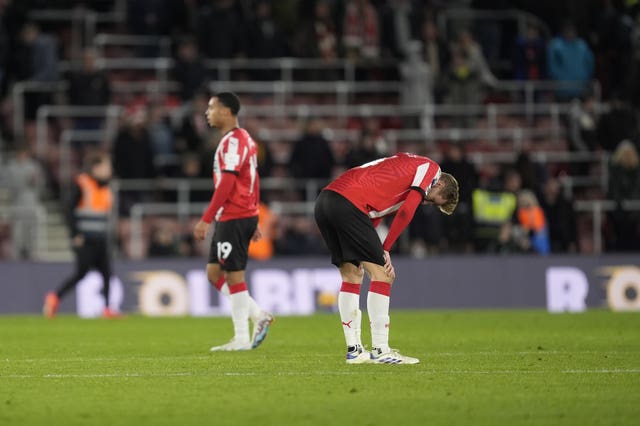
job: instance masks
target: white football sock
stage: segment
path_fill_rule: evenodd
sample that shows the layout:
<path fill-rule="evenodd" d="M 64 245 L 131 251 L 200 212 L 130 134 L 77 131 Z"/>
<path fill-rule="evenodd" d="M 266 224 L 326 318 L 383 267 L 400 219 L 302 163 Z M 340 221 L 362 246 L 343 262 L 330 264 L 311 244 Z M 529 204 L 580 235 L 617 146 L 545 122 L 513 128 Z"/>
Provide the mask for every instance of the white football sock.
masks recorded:
<path fill-rule="evenodd" d="M 389 302 L 390 284 L 378 281 L 372 281 L 368 292 L 367 303 L 368 314 L 370 319 L 372 340 L 372 347 L 380 349 L 383 353 L 389 351 L 389 325 L 390 321 L 389 312 Z"/>
<path fill-rule="evenodd" d="M 256 301 L 249 295 L 249 317 L 251 321 L 256 322 L 259 318 L 262 311 L 260 307 L 258 306 Z M 226 296 L 230 296 L 228 284 L 225 282 L 219 291 Z"/>
<path fill-rule="evenodd" d="M 230 286 L 230 297 L 232 314 L 231 314 L 234 327 L 235 340 L 239 342 L 249 342 L 250 338 L 249 329 L 249 312 L 250 298 L 245 283 L 240 283 L 233 286 L 237 288 L 236 292 Z"/>
<path fill-rule="evenodd" d="M 338 306 L 343 330 L 347 346 L 354 346 L 360 344 L 360 324 L 361 314 L 359 308 L 359 293 L 360 285 L 356 284 L 348 283 L 343 282 L 341 290 L 338 296 Z"/>

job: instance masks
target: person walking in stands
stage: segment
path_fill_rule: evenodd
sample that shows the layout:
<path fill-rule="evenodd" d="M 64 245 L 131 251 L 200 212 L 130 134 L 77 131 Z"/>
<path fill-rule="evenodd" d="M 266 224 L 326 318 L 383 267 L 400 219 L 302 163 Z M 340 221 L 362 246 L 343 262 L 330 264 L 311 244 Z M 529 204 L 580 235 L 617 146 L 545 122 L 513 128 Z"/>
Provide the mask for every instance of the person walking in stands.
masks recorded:
<path fill-rule="evenodd" d="M 416 209 L 421 205 L 435 205 L 445 214 L 451 215 L 458 204 L 459 188 L 457 180 L 450 174 L 442 172 L 439 165 L 429 158 L 408 153 L 399 153 L 394 156 L 378 159 L 346 171 L 322 190 L 316 201 L 315 210 L 316 222 L 331 255 L 331 262 L 339 268 L 342 283 L 338 298 L 338 307 L 347 346 L 346 363 L 351 364 L 375 363 L 380 364 L 418 364 L 419 359 L 403 355 L 389 346 L 389 303 L 392 284 L 395 278 L 395 272 L 389 253 L 394 243 L 413 218 Z M 359 308 L 360 289 L 365 271 L 369 274 L 370 280 L 367 304 L 371 330 L 372 346 L 371 353 L 365 350 L 361 341 L 361 312 Z M 396 214 L 385 239 L 382 243 L 375 229 L 384 216 Z"/>
<path fill-rule="evenodd" d="M 119 317 L 118 313 L 109 308 L 109 282 L 111 274 L 111 261 L 108 244 L 109 228 L 109 220 L 112 208 L 112 192 L 108 185 L 112 174 L 112 167 L 110 158 L 106 153 L 97 152 L 88 154 L 85 160 L 86 171 L 77 176 L 71 190 L 68 215 L 68 220 L 76 262 L 75 273 L 63 282 L 57 290 L 46 295 L 43 312 L 47 318 L 55 317 L 61 299 L 79 283 L 89 270 L 95 269 L 102 275 L 103 283 L 103 293 L 105 300 L 105 306 L 102 317 L 109 318 Z"/>
<path fill-rule="evenodd" d="M 219 143 L 215 153 L 213 165 L 214 194 L 200 221 L 196 224 L 193 233 L 196 241 L 204 241 L 212 222 L 216 222 L 206 269 L 208 281 L 221 293 L 229 296 L 231 304 L 231 315 L 234 328 L 234 337 L 229 343 L 212 347 L 211 351 L 231 351 L 250 350 L 259 346 L 264 340 L 274 319 L 270 313 L 263 311 L 249 294 L 245 279 L 249 242 L 262 238 L 258 227 L 259 205 L 259 176 L 257 170 L 257 146 L 247 131 L 239 126 L 237 115 L 240 109 L 240 101 L 234 93 L 222 92 L 211 97 L 206 112 L 207 121 L 210 126 L 218 128 L 223 136 Z M 253 323 L 253 332 L 251 338 L 249 332 L 249 318 Z"/>

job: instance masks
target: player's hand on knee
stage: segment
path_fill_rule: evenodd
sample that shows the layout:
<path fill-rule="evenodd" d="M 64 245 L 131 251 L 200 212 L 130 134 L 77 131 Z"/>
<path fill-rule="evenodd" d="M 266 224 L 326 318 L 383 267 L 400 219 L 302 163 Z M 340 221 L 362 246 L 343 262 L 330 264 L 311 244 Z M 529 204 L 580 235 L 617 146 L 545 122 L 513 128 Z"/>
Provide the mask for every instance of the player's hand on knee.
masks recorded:
<path fill-rule="evenodd" d="M 395 279 L 395 270 L 393 266 L 391 261 L 389 252 L 385 250 L 384 252 L 384 256 L 385 264 L 384 266 L 386 274 L 393 279 Z"/>

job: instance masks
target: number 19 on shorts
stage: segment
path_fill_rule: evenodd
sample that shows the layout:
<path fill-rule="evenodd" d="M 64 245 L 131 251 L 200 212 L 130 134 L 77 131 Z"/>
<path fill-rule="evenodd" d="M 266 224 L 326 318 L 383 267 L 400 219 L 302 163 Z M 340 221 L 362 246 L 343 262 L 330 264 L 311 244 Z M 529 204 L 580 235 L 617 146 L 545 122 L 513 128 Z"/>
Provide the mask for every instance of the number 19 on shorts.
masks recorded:
<path fill-rule="evenodd" d="M 232 246 L 231 243 L 227 242 L 218 242 L 217 245 L 217 256 L 219 260 L 226 260 L 229 256 L 230 255 L 232 250 Z"/>

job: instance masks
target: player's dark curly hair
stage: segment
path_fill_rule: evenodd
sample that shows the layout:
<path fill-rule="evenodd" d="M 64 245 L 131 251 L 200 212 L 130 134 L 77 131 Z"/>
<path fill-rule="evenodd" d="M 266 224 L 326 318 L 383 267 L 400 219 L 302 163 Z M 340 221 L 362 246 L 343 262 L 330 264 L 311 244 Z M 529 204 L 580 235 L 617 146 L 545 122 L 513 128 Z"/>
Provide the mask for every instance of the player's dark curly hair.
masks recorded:
<path fill-rule="evenodd" d="M 446 201 L 443 205 L 439 206 L 440 211 L 447 215 L 451 215 L 454 211 L 457 206 L 459 199 L 459 185 L 456 179 L 452 175 L 442 172 L 439 180 L 444 182 L 444 186 L 440 194 Z"/>
<path fill-rule="evenodd" d="M 240 101 L 237 95 L 231 92 L 223 92 L 213 95 L 219 100 L 217 101 L 226 107 L 229 108 L 233 116 L 237 116 L 240 110 Z"/>

